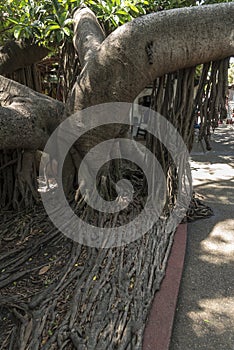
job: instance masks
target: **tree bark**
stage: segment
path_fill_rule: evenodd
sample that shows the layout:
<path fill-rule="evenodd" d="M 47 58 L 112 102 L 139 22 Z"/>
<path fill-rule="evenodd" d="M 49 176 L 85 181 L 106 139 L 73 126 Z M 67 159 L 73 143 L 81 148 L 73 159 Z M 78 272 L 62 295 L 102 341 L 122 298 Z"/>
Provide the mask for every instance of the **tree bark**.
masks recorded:
<path fill-rule="evenodd" d="M 42 46 L 39 46 L 35 44 L 31 45 L 26 43 L 12 41 L 5 44 L 5 46 L 0 48 L 0 75 L 10 74 L 19 69 L 24 67 L 29 66 L 39 61 L 48 55 L 49 51 L 48 49 Z"/>
<path fill-rule="evenodd" d="M 51 246 L 62 254 L 61 266 L 65 264 L 67 254 L 67 263 L 59 276 L 54 279 L 46 290 L 44 284 L 39 292 L 36 284 L 36 292 L 33 298 L 30 288 L 23 301 L 15 296 L 16 290 L 12 290 L 12 299 L 5 296 L 4 303 L 9 310 L 13 310 L 18 317 L 9 342 L 11 347 L 18 346 L 38 349 L 42 346 L 47 349 L 54 348 L 68 348 L 72 342 L 75 347 L 94 349 L 104 349 L 111 346 L 123 349 L 140 349 L 145 321 L 150 304 L 163 276 L 174 235 L 163 222 L 139 240 L 119 249 L 103 249 L 89 248 L 85 250 L 79 245 L 74 245 L 72 252 L 63 252 L 54 237 L 61 238 L 43 222 L 42 231 L 48 236 L 52 235 Z M 73 90 L 66 109 L 71 113 L 99 103 L 117 101 L 131 102 L 142 88 L 157 77 L 167 72 L 210 60 L 228 56 L 234 52 L 230 37 L 234 6 L 230 4 L 216 6 L 170 11 L 143 17 L 118 29 L 102 42 L 101 30 L 88 10 L 83 9 L 75 16 L 76 22 L 75 44 L 80 53 L 83 70 Z M 22 147 L 40 149 L 56 126 L 66 117 L 63 104 L 36 93 L 27 88 L 3 78 L 1 92 L 3 105 L 0 110 L 0 144 L 4 149 Z M 27 196 L 30 189 L 33 197 L 38 197 L 34 190 L 36 185 L 32 183 L 33 152 L 24 151 L 20 155 L 18 150 L 0 155 L 0 168 L 4 173 L 0 188 L 0 197 L 6 198 L 5 203 L 13 201 L 18 209 L 33 202 Z M 31 257 L 32 245 L 30 239 L 28 245 L 24 236 L 25 241 L 20 238 L 27 251 L 17 252 L 9 252 L 7 256 L 7 276 L 3 282 L 5 286 L 19 278 L 19 273 L 27 274 L 33 277 L 28 283 L 36 283 L 27 263 L 24 271 L 20 265 Z M 121 128 L 117 127 L 102 128 L 77 142 L 79 152 L 84 155 L 87 149 L 107 138 L 113 138 L 120 135 Z M 10 183 L 8 174 L 4 171 L 12 166 L 16 167 L 12 176 L 12 182 L 16 180 L 15 184 L 7 192 L 4 185 Z M 106 223 L 100 220 L 100 225 L 124 224 L 126 217 L 121 216 Z M 39 239 L 35 252 L 39 252 L 45 247 L 50 248 L 48 241 Z M 86 209 L 84 219 L 90 219 L 93 210 Z M 41 233 L 41 227 L 34 226 L 35 234 Z M 30 222 L 23 231 L 30 227 L 30 234 L 34 240 Z M 79 26 L 83 14 L 85 18 L 84 26 Z M 184 97 L 182 93 L 180 99 L 183 109 Z M 80 37 L 79 42 L 76 41 L 78 27 Z M 62 245 L 67 247 L 68 242 L 61 241 Z M 13 223 L 18 225 L 21 221 L 17 219 Z M 14 257 L 9 261 L 9 253 Z M 221 22 L 224 27 L 220 30 Z M 43 218 L 39 217 L 40 224 Z M 2 269 L 4 275 L 5 265 Z M 211 31 L 213 36 L 209 38 Z"/>
<path fill-rule="evenodd" d="M 0 148 L 11 148 L 42 149 L 51 133 L 64 118 L 76 111 L 101 103 L 118 101 L 131 103 L 140 91 L 157 77 L 173 71 L 213 60 L 217 60 L 234 54 L 233 35 L 232 29 L 234 13 L 234 3 L 225 3 L 215 5 L 192 7 L 160 12 L 140 17 L 118 28 L 105 39 L 103 31 L 92 12 L 84 6 L 74 13 L 75 29 L 74 41 L 83 68 L 73 88 L 66 105 L 66 111 L 62 117 L 63 105 L 36 93 L 3 79 L 2 93 L 5 101 L 9 101 L 7 106 L 5 102 L 1 108 L 0 120 L 2 127 L 0 138 Z M 77 140 L 76 145 L 80 160 L 94 146 L 107 139 L 112 139 L 121 135 L 126 136 L 127 128 L 120 125 L 109 125 L 92 132 L 92 137 L 88 134 L 83 136 L 81 140 Z M 89 166 L 90 171 L 98 166 L 94 163 Z M 80 125 L 87 125 L 81 116 Z M 69 168 L 69 173 L 73 170 Z"/>
<path fill-rule="evenodd" d="M 78 35 L 74 36 L 73 44 L 76 50 L 79 55 L 79 60 L 81 65 L 84 66 L 85 62 L 87 62 L 97 50 L 102 42 L 103 42 L 105 38 L 105 34 L 96 18 L 94 14 L 89 8 L 83 5 L 74 13 L 74 19 L 75 23 L 74 25 L 74 29 L 76 33 L 82 33 L 82 36 Z"/>
<path fill-rule="evenodd" d="M 0 79 L 0 149 L 18 149 L 16 148 L 35 150 L 43 150 L 46 143 L 49 137 L 56 127 L 60 124 L 64 117 L 64 105 L 60 102 L 44 95 L 34 91 L 25 86 L 1 76 Z"/>
<path fill-rule="evenodd" d="M 207 62 L 221 59 L 234 54 L 233 31 L 234 3 L 224 3 L 212 5 L 192 7 L 154 13 L 138 18 L 118 28 L 99 45 L 95 44 L 95 50 L 92 55 L 85 54 L 84 48 L 88 53 L 92 46 L 93 39 L 89 42 L 89 36 L 97 32 L 97 27 L 92 18 L 88 18 L 85 9 L 79 10 L 79 15 L 75 15 L 76 22 L 74 40 L 80 42 L 78 49 L 82 46 L 83 70 L 76 83 L 73 90 L 73 111 L 82 109 L 95 104 L 113 101 L 121 101 L 132 102 L 139 92 L 156 78 L 170 72 Z M 84 16 L 86 23 L 84 32 L 81 25 Z M 100 30 L 96 37 L 100 37 Z"/>
<path fill-rule="evenodd" d="M 224 58 L 234 54 L 233 33 L 234 2 L 212 5 L 178 9 L 150 14 L 136 19 L 118 28 L 103 41 L 102 29 L 97 24 L 89 10 L 82 8 L 75 13 L 75 26 L 74 41 L 82 62 L 83 69 L 74 86 L 66 106 L 69 115 L 76 111 L 102 103 L 119 101 L 124 102 L 132 102 L 135 98 L 148 84 L 153 82 L 156 78 L 173 71 L 207 62 Z M 88 135 L 84 135 L 81 141 L 77 140 L 76 146 L 82 158 L 89 149 L 105 140 L 107 134 L 110 140 L 121 134 L 126 134 L 127 129 L 118 125 L 114 127 L 107 126 L 92 133 L 92 138 Z M 86 125 L 81 115 L 81 124 Z M 93 163 L 90 168 L 97 166 Z"/>
<path fill-rule="evenodd" d="M 224 3 L 215 5 L 185 8 L 155 13 L 138 18 L 118 28 L 103 41 L 104 35 L 93 14 L 86 8 L 82 8 L 75 13 L 75 33 L 74 38 L 75 46 L 79 51 L 80 59 L 83 64 L 83 69 L 74 86 L 66 106 L 68 114 L 81 110 L 89 106 L 112 101 L 132 102 L 139 92 L 157 77 L 172 71 L 202 63 L 223 58 L 234 54 L 233 31 L 234 3 Z M 2 90 L 1 94 L 3 103 L 0 114 L 0 122 L 2 126 L 0 136 L 0 148 L 14 148 L 20 146 L 27 148 L 42 148 L 49 135 L 62 119 L 63 105 L 20 85 L 1 78 Z M 109 138 L 115 137 L 122 131 L 118 128 L 104 129 L 93 137 L 94 142 L 98 143 L 105 139 L 108 131 Z M 92 141 L 89 137 L 89 142 L 84 140 L 77 146 L 82 157 L 87 151 L 87 142 L 92 147 Z M 22 124 L 25 131 L 25 137 L 22 138 Z"/>
<path fill-rule="evenodd" d="M 43 150 L 48 139 L 51 134 L 64 118 L 64 105 L 60 102 L 32 90 L 16 82 L 0 76 L 0 176 L 1 180 L 0 193 L 0 207 L 19 210 L 23 208 L 27 208 L 32 207 L 39 199 L 37 176 L 39 171 L 36 167 L 36 150 Z"/>

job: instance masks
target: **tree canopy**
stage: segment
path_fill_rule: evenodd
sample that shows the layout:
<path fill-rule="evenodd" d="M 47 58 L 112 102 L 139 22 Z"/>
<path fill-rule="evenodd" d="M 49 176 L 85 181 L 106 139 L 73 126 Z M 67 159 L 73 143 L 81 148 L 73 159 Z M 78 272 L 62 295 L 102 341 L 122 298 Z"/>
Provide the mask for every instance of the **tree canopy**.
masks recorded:
<path fill-rule="evenodd" d="M 75 8 L 79 7 L 82 3 L 88 6 L 96 15 L 108 34 L 120 25 L 130 21 L 135 18 L 150 13 L 175 8 L 179 8 L 187 6 L 195 6 L 221 2 L 227 2 L 232 0 L 223 1 L 221 0 L 200 0 L 196 1 L 192 0 L 121 0 L 100 0 L 96 1 L 90 0 L 46 0 L 42 2 L 38 0 L 7 0 L 1 3 L 0 8 L 0 35 L 1 33 L 0 44 L 2 45 L 7 41 L 13 39 L 29 39 L 34 43 L 39 43 L 49 47 L 62 45 L 65 39 L 72 39 L 73 33 L 72 22 L 73 24 L 72 14 Z"/>

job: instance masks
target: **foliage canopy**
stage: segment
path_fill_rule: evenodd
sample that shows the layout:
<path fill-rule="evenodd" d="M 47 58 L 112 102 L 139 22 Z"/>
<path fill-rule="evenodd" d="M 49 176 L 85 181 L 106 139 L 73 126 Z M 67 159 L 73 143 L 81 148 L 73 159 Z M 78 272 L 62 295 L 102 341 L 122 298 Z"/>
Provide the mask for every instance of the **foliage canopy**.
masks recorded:
<path fill-rule="evenodd" d="M 155 12 L 161 10 L 189 6 L 201 5 L 216 2 L 225 2 L 218 0 L 215 1 L 211 0 L 205 1 L 201 0 L 197 1 L 193 0 L 132 0 L 75 0 L 45 0 L 42 2 L 39 0 L 7 0 L 0 4 L 0 32 L 1 36 L 0 43 L 2 45 L 7 41 L 13 39 L 25 39 L 42 44 L 48 47 L 57 47 L 63 44 L 65 39 L 71 40 L 73 36 L 72 22 L 72 11 L 82 4 L 86 4 L 95 14 L 105 29 L 108 34 L 119 26 L 137 17 L 151 12 Z"/>

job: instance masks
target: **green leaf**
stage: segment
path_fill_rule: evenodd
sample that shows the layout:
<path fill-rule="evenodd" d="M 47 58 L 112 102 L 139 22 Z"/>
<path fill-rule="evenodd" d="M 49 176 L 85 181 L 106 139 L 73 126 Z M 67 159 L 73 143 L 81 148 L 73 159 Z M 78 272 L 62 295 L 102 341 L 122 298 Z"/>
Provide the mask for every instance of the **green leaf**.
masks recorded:
<path fill-rule="evenodd" d="M 34 27 L 33 30 L 34 34 L 38 36 L 39 37 L 40 37 L 42 36 L 42 32 L 36 27 Z"/>
<path fill-rule="evenodd" d="M 128 15 L 128 12 L 127 12 L 123 10 L 119 10 L 115 12 L 117 13 L 115 14 L 117 14 L 126 15 L 124 16 Z"/>
<path fill-rule="evenodd" d="M 57 14 L 59 10 L 59 5 L 60 5 L 57 0 L 52 0 L 53 6 L 56 12 Z"/>
<path fill-rule="evenodd" d="M 57 24 L 53 24 L 55 25 L 51 25 L 46 28 L 46 33 L 48 32 L 52 32 L 50 31 L 61 29 L 61 27 Z"/>
<path fill-rule="evenodd" d="M 11 23 L 18 24 L 18 22 L 17 21 L 13 19 L 8 17 L 7 20 L 11 22 Z"/>
<path fill-rule="evenodd" d="M 90 5 L 97 5 L 95 1 L 91 0 L 89 0 L 88 3 Z"/>
<path fill-rule="evenodd" d="M 64 32 L 62 31 L 57 31 L 56 34 L 57 42 L 60 43 L 63 41 L 64 37 Z"/>
<path fill-rule="evenodd" d="M 66 11 L 62 13 L 58 16 L 59 22 L 61 25 L 62 25 L 66 19 L 67 13 Z"/>
<path fill-rule="evenodd" d="M 16 40 L 18 40 L 20 36 L 22 29 L 22 27 L 16 27 L 14 31 L 14 36 Z"/>
<path fill-rule="evenodd" d="M 24 35 L 28 40 L 31 36 L 32 38 L 32 29 L 29 27 L 25 27 L 24 30 Z"/>
<path fill-rule="evenodd" d="M 130 9 L 136 13 L 140 13 L 139 12 L 138 8 L 134 5 L 133 4 L 129 4 Z"/>
<path fill-rule="evenodd" d="M 65 35 L 70 36 L 71 34 L 71 32 L 69 28 L 68 27 L 64 27 L 63 30 L 65 34 Z"/>
<path fill-rule="evenodd" d="M 110 18 L 111 23 L 115 26 L 113 27 L 117 27 L 118 24 L 117 23 L 114 19 L 115 18 Z"/>
<path fill-rule="evenodd" d="M 74 23 L 74 20 L 71 18 L 69 18 L 64 21 L 64 26 L 69 25 Z"/>

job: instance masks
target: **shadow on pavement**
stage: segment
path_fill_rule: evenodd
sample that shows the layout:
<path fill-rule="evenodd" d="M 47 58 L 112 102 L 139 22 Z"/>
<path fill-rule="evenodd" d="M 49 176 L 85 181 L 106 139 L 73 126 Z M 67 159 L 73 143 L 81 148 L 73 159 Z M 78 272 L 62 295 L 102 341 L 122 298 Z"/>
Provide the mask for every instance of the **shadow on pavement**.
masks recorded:
<path fill-rule="evenodd" d="M 215 135 L 214 151 L 209 154 L 192 155 L 192 163 L 195 191 L 204 197 L 204 201 L 214 210 L 214 216 L 191 223 L 188 227 L 188 241 L 184 268 L 173 331 L 170 350 L 194 350 L 198 349 L 207 350 L 234 350 L 234 188 L 234 153 L 233 149 L 234 143 L 233 129 L 223 128 L 219 134 Z"/>

